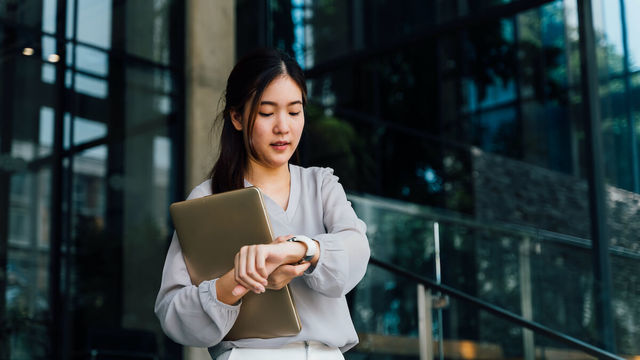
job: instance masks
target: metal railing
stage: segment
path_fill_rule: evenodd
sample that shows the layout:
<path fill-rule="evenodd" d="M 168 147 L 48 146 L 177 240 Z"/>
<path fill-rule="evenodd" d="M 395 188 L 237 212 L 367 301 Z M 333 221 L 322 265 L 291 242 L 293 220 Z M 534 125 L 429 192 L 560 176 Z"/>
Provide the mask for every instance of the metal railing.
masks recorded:
<path fill-rule="evenodd" d="M 526 328 L 536 333 L 541 334 L 575 348 L 600 359 L 625 360 L 623 358 L 558 331 L 549 328 L 536 322 L 528 320 L 514 313 L 458 290 L 417 274 L 405 269 L 371 257 L 369 263 L 386 270 L 394 274 L 411 280 L 423 285 L 429 289 L 434 290 L 471 304 L 490 313 L 510 322 Z"/>

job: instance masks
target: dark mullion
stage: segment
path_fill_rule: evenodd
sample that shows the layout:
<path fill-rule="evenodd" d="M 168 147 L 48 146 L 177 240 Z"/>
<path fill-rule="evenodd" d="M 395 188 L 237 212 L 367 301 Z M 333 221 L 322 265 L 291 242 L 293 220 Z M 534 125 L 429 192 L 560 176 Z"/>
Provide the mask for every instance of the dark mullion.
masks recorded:
<path fill-rule="evenodd" d="M 68 358 L 72 350 L 71 348 L 73 341 L 73 316 L 70 312 L 76 300 L 72 295 L 70 291 L 72 278 L 71 274 L 74 269 L 75 257 L 75 233 L 73 228 L 74 218 L 73 186 L 74 182 L 74 168 L 75 154 L 64 150 L 64 143 L 63 145 L 62 159 L 66 159 L 66 170 L 63 174 L 64 178 L 64 190 L 62 193 L 65 199 L 66 209 L 64 220 L 63 237 L 66 241 L 64 248 L 64 286 L 61 290 L 64 299 L 62 311 L 63 344 L 64 358 Z M 77 97 L 75 96 L 75 77 L 73 73 L 77 62 L 76 45 L 72 46 L 72 53 L 65 55 L 71 57 L 71 67 L 67 69 L 66 60 L 62 62 L 64 71 L 71 70 L 72 74 L 69 89 L 66 89 L 66 79 L 62 80 L 64 90 L 63 94 L 74 94 L 65 98 L 67 99 L 60 111 L 64 114 L 65 112 L 70 114 L 69 129 L 64 129 L 64 123 L 60 126 L 69 133 L 69 147 L 72 148 L 74 144 L 75 110 L 77 106 Z M 78 0 L 73 0 L 73 18 L 72 41 L 77 38 L 78 15 Z M 62 35 L 66 39 L 66 25 L 67 21 L 65 19 L 65 26 Z M 63 44 L 66 50 L 66 40 Z"/>
<path fill-rule="evenodd" d="M 523 159 L 525 155 L 524 142 L 524 119 L 523 114 L 522 83 L 519 58 L 520 49 L 518 15 L 514 15 L 511 20 L 513 27 L 514 64 L 518 64 L 515 67 L 514 74 L 516 93 L 515 105 L 516 115 L 516 133 L 518 137 L 519 146 L 517 150 L 519 153 L 515 154 L 517 159 Z"/>
<path fill-rule="evenodd" d="M 115 175 L 124 176 L 125 136 L 126 65 L 124 58 L 109 56 L 109 96 L 108 145 L 107 168 L 107 179 Z M 123 221 L 124 193 L 122 189 L 111 186 L 107 183 L 105 227 L 107 241 L 112 242 L 117 249 L 123 249 Z M 126 8 L 122 2 L 114 1 L 112 8 L 112 47 L 115 53 L 126 52 Z M 114 289 L 115 294 L 113 298 L 119 300 L 114 306 L 115 323 L 120 326 L 122 322 L 123 304 L 122 271 L 123 263 L 121 254 L 116 257 L 115 253 L 112 266 L 116 269 L 117 279 Z"/>
<path fill-rule="evenodd" d="M 169 195 L 169 201 L 174 202 L 184 200 L 185 191 L 186 157 L 185 143 L 186 139 L 186 100 L 184 95 L 186 87 L 184 72 L 172 73 L 175 86 L 171 91 L 181 95 L 172 100 L 176 104 L 174 113 L 170 115 L 168 126 L 168 135 L 171 140 L 172 149 L 171 153 Z M 169 42 L 170 50 L 170 66 L 184 70 L 186 58 L 186 48 L 184 39 L 186 38 L 186 5 L 180 1 L 172 1 L 171 5 L 170 30 Z M 182 347 L 171 340 L 165 335 L 164 340 L 165 355 L 173 359 L 182 359 L 183 354 Z M 169 215 L 167 218 L 167 228 L 173 230 L 173 225 Z M 172 236 L 171 230 L 165 244 L 168 250 Z M 168 215 L 168 205 L 166 209 Z"/>
<path fill-rule="evenodd" d="M 615 352 L 614 321 L 611 306 L 611 277 L 609 253 L 609 241 L 606 221 L 607 213 L 605 198 L 605 185 L 602 152 L 600 99 L 598 85 L 598 70 L 596 60 L 596 45 L 591 0 L 579 0 L 578 5 L 579 43 L 581 60 L 583 115 L 585 123 L 587 169 L 590 221 L 594 270 L 594 293 L 596 320 L 599 341 L 598 345 L 611 352 Z"/>
<path fill-rule="evenodd" d="M 56 39 L 57 54 L 61 57 L 56 66 L 56 88 L 55 96 L 56 100 L 54 129 L 51 204 L 51 231 L 50 254 L 50 285 L 51 321 L 50 327 L 51 357 L 55 359 L 64 359 L 68 358 L 63 344 L 65 336 L 62 310 L 64 306 L 61 290 L 61 249 L 63 241 L 63 200 L 62 196 L 63 182 L 63 160 L 62 156 L 63 146 L 63 135 L 65 100 L 65 78 L 66 48 L 64 40 Z M 64 35 L 66 20 L 66 0 L 58 0 L 57 4 L 56 27 L 56 33 Z"/>
<path fill-rule="evenodd" d="M 6 319 L 6 300 L 7 276 L 8 241 L 9 229 L 9 215 L 10 209 L 9 204 L 11 172 L 7 169 L 0 169 L 0 210 L 0 253 L 0 358 L 5 359 L 10 359 L 9 328 Z M 2 112 L 2 121 L 0 121 L 0 135 L 1 139 L 0 148 L 0 156 L 11 156 L 14 115 L 14 102 L 12 97 L 6 93 L 12 91 L 12 81 L 8 80 L 15 77 L 15 61 L 11 58 L 7 61 L 1 62 L 3 80 L 0 84 L 3 88 L 0 100 Z M 10 43 L 15 43 L 16 35 L 15 27 L 5 26 L 2 30 L 5 35 L 5 39 Z"/>

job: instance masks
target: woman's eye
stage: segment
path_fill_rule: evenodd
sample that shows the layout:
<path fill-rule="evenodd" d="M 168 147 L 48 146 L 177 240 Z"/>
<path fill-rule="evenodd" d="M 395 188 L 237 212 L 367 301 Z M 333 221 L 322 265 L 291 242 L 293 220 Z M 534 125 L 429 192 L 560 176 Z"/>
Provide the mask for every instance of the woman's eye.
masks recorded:
<path fill-rule="evenodd" d="M 289 114 L 292 116 L 296 116 L 300 114 L 300 112 L 290 112 Z"/>
<path fill-rule="evenodd" d="M 273 115 L 273 113 L 265 113 L 259 112 L 260 117 L 261 116 L 266 117 Z"/>

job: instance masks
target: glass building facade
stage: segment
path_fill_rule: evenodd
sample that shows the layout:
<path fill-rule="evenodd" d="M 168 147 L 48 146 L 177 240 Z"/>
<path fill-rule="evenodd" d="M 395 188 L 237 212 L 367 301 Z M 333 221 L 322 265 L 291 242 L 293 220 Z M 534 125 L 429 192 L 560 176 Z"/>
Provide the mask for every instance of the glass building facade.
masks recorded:
<path fill-rule="evenodd" d="M 170 234 L 169 203 L 182 198 L 182 170 L 184 114 L 184 2 L 170 0 L 148 1 L 41 0 L 15 1 L 0 1 L 0 257 L 0 359 L 103 358 L 104 351 L 113 358 L 181 357 L 182 349 L 166 340 L 152 311 Z"/>
<path fill-rule="evenodd" d="M 640 190 L 639 186 L 640 82 L 639 2 L 632 0 L 462 0 L 451 1 L 271 0 L 256 14 L 251 1 L 238 0 L 237 41 L 238 56 L 256 46 L 275 46 L 292 53 L 306 70 L 310 97 L 301 151 L 304 165 L 332 166 L 340 177 L 359 215 L 367 222 L 373 257 L 397 264 L 574 337 L 624 355 L 640 355 L 640 278 L 637 271 L 640 261 Z M 351 296 L 351 310 L 362 342 L 347 358 L 417 359 L 418 314 L 416 284 L 370 266 L 367 276 Z M 453 299 L 447 307 L 434 312 L 434 337 L 445 357 L 464 357 L 464 347 L 500 358 L 567 358 L 573 355 L 566 347 Z M 601 144 L 592 141 L 591 130 L 599 136 Z M 600 252 L 592 241 L 606 245 Z M 605 200 L 594 206 L 597 195 Z"/>
<path fill-rule="evenodd" d="M 366 221 L 373 256 L 438 281 L 558 331 L 630 358 L 640 353 L 640 89 L 640 1 L 631 0 L 236 0 L 236 58 L 259 46 L 275 46 L 293 54 L 308 74 L 309 102 L 300 153 L 303 165 L 333 167 L 359 216 Z M 139 358 L 182 358 L 184 350 L 164 336 L 152 310 L 171 233 L 168 204 L 184 199 L 186 110 L 185 44 L 189 2 L 174 0 L 135 1 L 107 0 L 0 0 L 0 359 Z M 363 282 L 347 297 L 361 343 L 346 354 L 347 359 L 419 359 L 421 289 L 408 280 L 371 265 Z M 452 298 L 448 300 L 433 294 L 439 301 L 432 314 L 434 351 L 440 358 L 463 359 L 542 358 L 551 359 L 585 358 L 583 353 Z"/>

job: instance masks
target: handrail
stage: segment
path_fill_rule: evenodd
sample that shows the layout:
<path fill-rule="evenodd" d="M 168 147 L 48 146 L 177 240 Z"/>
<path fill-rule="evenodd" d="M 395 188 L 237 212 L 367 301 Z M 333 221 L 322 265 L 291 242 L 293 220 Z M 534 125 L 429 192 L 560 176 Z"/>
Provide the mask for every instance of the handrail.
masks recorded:
<path fill-rule="evenodd" d="M 348 192 L 348 199 L 356 204 L 361 204 L 370 205 L 412 216 L 416 216 L 424 219 L 468 227 L 469 228 L 477 229 L 518 236 L 529 236 L 546 239 L 563 244 L 586 248 L 591 248 L 591 240 L 571 235 L 563 234 L 543 229 L 521 224 L 514 224 L 493 220 L 489 222 L 481 221 L 453 211 L 441 209 L 437 209 L 424 205 L 409 203 L 394 199 L 384 198 L 369 194 L 363 194 Z M 609 249 L 612 254 L 628 258 L 636 259 L 640 259 L 640 252 L 616 246 L 610 246 Z"/>
<path fill-rule="evenodd" d="M 570 336 L 547 327 L 536 322 L 531 321 L 509 311 L 468 294 L 445 285 L 439 284 L 432 280 L 414 273 L 402 268 L 371 257 L 369 263 L 401 276 L 422 284 L 430 288 L 451 296 L 458 299 L 469 302 L 478 307 L 506 320 L 564 343 L 587 353 L 600 359 L 625 360 L 625 359 L 614 354 L 594 346 Z"/>

